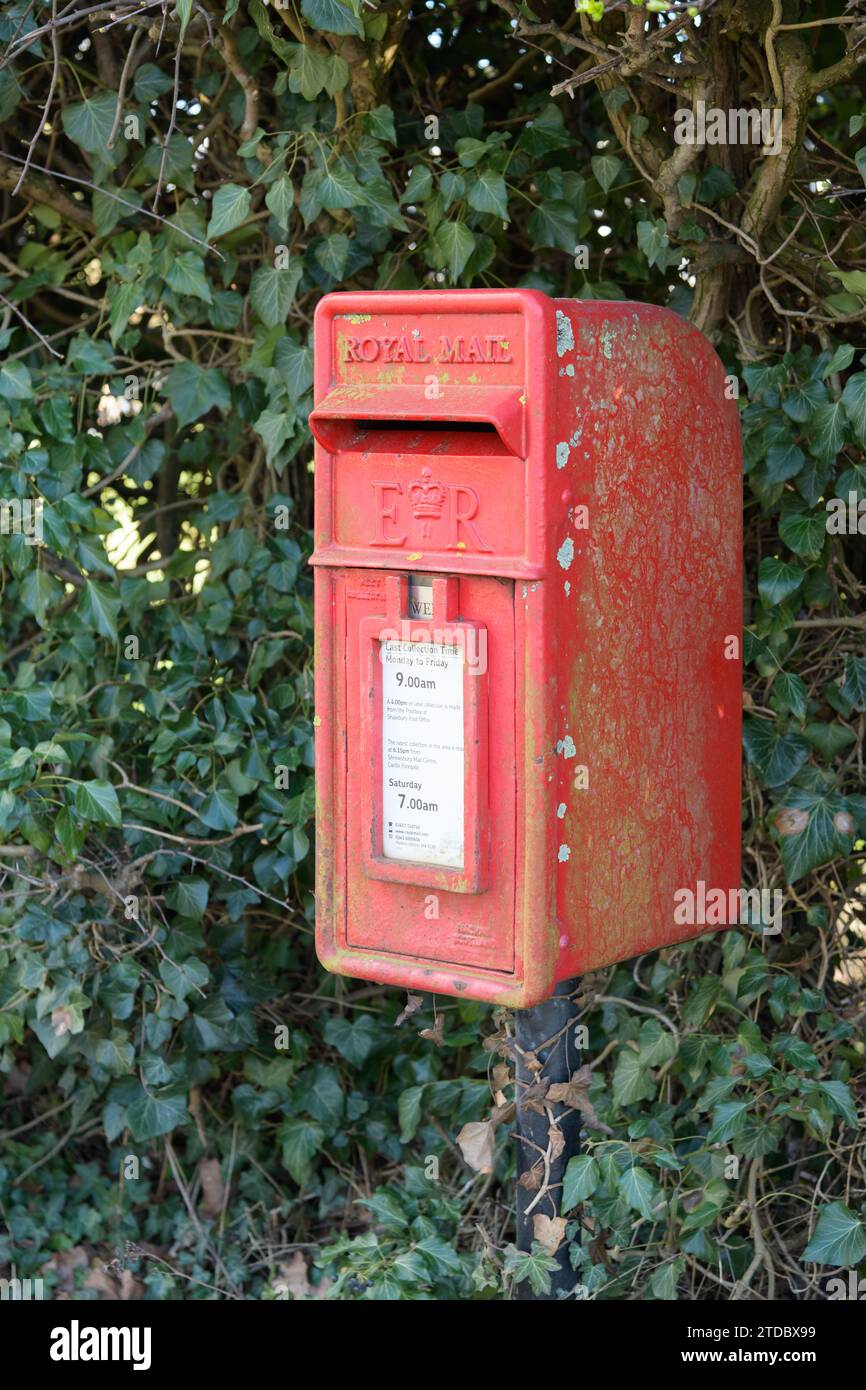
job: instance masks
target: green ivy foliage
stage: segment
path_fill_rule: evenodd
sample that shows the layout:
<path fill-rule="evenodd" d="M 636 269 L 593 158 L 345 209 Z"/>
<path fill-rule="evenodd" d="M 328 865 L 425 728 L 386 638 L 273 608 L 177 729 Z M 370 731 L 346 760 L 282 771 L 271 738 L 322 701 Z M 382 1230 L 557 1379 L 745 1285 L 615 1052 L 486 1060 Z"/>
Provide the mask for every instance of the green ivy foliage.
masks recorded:
<path fill-rule="evenodd" d="M 515 6 L 301 0 L 300 6 L 178 1 L 107 24 L 105 14 L 68 15 L 52 32 L 50 3 L 2 0 L 0 83 L 0 564 L 0 1265 L 88 1298 L 105 1291 L 95 1272 L 118 1260 L 136 1297 L 503 1298 L 524 1280 L 543 1295 L 553 1266 L 545 1246 L 513 1247 L 513 1161 L 507 1106 L 510 1019 L 471 1003 L 429 999 L 408 1010 L 394 992 L 325 977 L 314 959 L 311 837 L 314 800 L 310 546 L 312 313 L 331 289 L 527 285 L 561 297 L 663 302 L 710 332 L 739 395 L 745 455 L 747 605 L 744 836 L 746 882 L 785 894 L 783 933 L 745 927 L 619 966 L 585 983 L 584 1150 L 567 1167 L 563 1205 L 576 1277 L 588 1298 L 765 1297 L 820 1297 L 827 1270 L 866 1260 L 864 1186 L 850 1167 L 864 1088 L 863 797 L 866 376 L 862 99 L 847 69 L 808 96 L 809 135 L 763 227 L 751 195 L 782 166 L 707 146 L 672 181 L 658 151 L 672 116 L 644 64 L 551 94 L 585 54 L 610 56 L 622 41 L 622 16 L 594 0 L 562 6 L 530 45 L 514 37 Z M 647 2 L 645 42 L 688 43 L 697 77 L 713 44 L 755 48 L 763 71 L 767 20 L 728 0 L 685 8 Z M 456 1142 L 463 1125 L 485 1125 L 495 1104 L 493 1173 L 476 1173 Z M 843 61 L 845 32 L 826 20 L 798 59 L 818 73 Z"/>

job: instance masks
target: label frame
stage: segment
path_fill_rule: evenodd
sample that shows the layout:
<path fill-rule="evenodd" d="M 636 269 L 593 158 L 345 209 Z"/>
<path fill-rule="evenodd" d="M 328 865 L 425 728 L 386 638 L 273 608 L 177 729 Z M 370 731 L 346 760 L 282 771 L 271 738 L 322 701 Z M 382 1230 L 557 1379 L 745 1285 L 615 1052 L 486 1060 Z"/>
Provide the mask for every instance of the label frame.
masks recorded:
<path fill-rule="evenodd" d="M 463 645 L 464 787 L 464 864 L 462 869 L 420 861 L 386 858 L 383 852 L 383 801 L 382 768 L 383 690 L 380 645 L 383 640 L 404 640 L 438 644 L 435 637 L 438 622 L 401 618 L 398 632 L 391 617 L 363 617 L 359 626 L 360 713 L 362 794 L 363 816 L 369 819 L 362 834 L 364 871 L 370 878 L 462 893 L 482 893 L 488 888 L 488 672 L 473 669 L 464 657 L 467 651 L 486 650 L 486 629 L 483 623 L 447 618 L 448 645 Z"/>

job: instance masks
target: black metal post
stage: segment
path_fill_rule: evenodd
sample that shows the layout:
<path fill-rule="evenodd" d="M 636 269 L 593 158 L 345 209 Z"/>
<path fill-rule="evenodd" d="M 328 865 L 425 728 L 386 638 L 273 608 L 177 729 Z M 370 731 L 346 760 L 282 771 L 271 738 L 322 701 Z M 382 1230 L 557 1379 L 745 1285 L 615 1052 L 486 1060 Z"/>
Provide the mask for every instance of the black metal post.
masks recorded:
<path fill-rule="evenodd" d="M 548 1157 L 546 1169 L 535 1169 L 543 1183 L 530 1186 L 517 1183 L 517 1247 L 529 1253 L 534 1237 L 534 1218 L 540 1214 L 554 1219 L 560 1215 L 563 1175 L 569 1159 L 579 1152 L 580 1112 L 558 1101 L 550 1102 L 540 1095 L 545 1078 L 551 1085 L 568 1082 L 581 1063 L 574 1033 L 578 1012 L 571 996 L 577 991 L 579 979 L 561 981 L 552 997 L 533 1008 L 516 1012 L 516 1039 L 518 1046 L 516 1101 L 517 1165 L 518 1179 Z M 553 1300 L 574 1289 L 579 1277 L 571 1268 L 566 1241 L 562 1242 L 554 1256 L 560 1268 L 552 1274 L 549 1294 L 535 1294 L 526 1279 L 515 1286 L 516 1300 Z M 565 1140 L 563 1149 L 556 1155 L 549 1135 L 551 1116 Z M 543 1064 L 540 1070 L 526 1065 L 527 1056 Z"/>

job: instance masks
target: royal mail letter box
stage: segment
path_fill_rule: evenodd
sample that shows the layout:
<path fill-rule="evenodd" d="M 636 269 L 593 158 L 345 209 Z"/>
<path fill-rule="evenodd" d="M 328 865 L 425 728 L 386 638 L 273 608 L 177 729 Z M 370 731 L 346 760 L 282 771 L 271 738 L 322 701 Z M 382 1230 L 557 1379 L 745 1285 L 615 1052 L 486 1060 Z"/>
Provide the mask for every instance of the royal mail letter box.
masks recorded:
<path fill-rule="evenodd" d="M 676 911 L 684 893 L 735 890 L 739 875 L 741 466 L 737 412 L 721 363 L 703 336 L 670 311 L 632 303 L 553 300 L 532 290 L 334 293 L 320 301 L 315 321 L 315 538 L 318 953 L 328 969 L 368 980 L 527 1007 L 547 996 L 559 980 L 701 933 L 706 927 Z"/>

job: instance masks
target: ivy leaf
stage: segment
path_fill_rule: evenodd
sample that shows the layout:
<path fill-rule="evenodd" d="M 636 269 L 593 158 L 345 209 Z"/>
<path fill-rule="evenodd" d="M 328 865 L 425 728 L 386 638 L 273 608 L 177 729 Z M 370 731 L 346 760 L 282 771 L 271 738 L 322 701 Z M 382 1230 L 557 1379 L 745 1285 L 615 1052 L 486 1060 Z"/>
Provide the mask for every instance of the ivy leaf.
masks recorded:
<path fill-rule="evenodd" d="M 133 93 L 137 102 L 149 106 L 161 95 L 173 89 L 173 80 L 158 67 L 152 63 L 146 63 L 137 68 L 133 84 Z"/>
<path fill-rule="evenodd" d="M 287 1118 L 280 1125 L 279 1135 L 282 1145 L 282 1163 L 291 1176 L 300 1187 L 306 1186 L 312 1174 L 312 1160 L 324 1144 L 326 1135 L 321 1125 L 314 1121 L 304 1118 Z"/>
<path fill-rule="evenodd" d="M 851 1128 L 858 1129 L 859 1121 L 858 1114 L 848 1085 L 843 1080 L 820 1080 L 816 1082 L 816 1089 L 825 1097 L 833 1111 L 844 1119 Z"/>
<path fill-rule="evenodd" d="M 812 416 L 816 408 L 827 401 L 827 389 L 820 381 L 809 379 L 789 394 L 782 402 L 782 409 L 785 415 L 796 423 L 803 424 Z"/>
<path fill-rule="evenodd" d="M 823 495 L 834 471 L 833 461 L 819 458 L 808 458 L 794 481 L 798 492 L 810 506 L 815 506 Z"/>
<path fill-rule="evenodd" d="M 123 823 L 118 797 L 114 787 L 109 782 L 101 780 L 92 780 L 76 784 L 74 802 L 76 811 L 86 821 L 97 824 L 106 824 L 118 827 Z"/>
<path fill-rule="evenodd" d="M 59 584 L 45 569 L 32 569 L 27 575 L 21 585 L 21 601 L 27 611 L 32 613 L 41 627 L 45 627 L 45 619 L 48 609 L 62 597 L 63 591 Z"/>
<path fill-rule="evenodd" d="M 364 26 L 359 16 L 340 0 L 301 0 L 301 14 L 316 29 L 339 35 L 353 35 L 360 38 L 364 37 Z"/>
<path fill-rule="evenodd" d="M 381 105 L 364 113 L 364 126 L 365 132 L 371 135 L 374 139 L 393 144 L 397 141 L 393 110 L 390 106 Z"/>
<path fill-rule="evenodd" d="M 33 394 L 30 371 L 22 362 L 9 362 L 0 366 L 0 395 L 9 400 L 18 400 L 29 399 Z"/>
<path fill-rule="evenodd" d="M 810 451 L 822 458 L 835 458 L 845 442 L 846 426 L 845 408 L 840 400 L 818 406 L 809 425 Z"/>
<path fill-rule="evenodd" d="M 513 1245 L 506 1246 L 505 1270 L 513 1279 L 516 1284 L 528 1281 L 532 1292 L 538 1297 L 546 1297 L 551 1291 L 551 1272 L 559 1271 L 559 1263 L 538 1241 L 533 1240 L 530 1252 L 520 1251 Z"/>
<path fill-rule="evenodd" d="M 829 361 L 819 374 L 825 379 L 835 373 L 839 373 L 846 370 L 854 359 L 855 349 L 852 344 L 842 344 L 837 347 Z"/>
<path fill-rule="evenodd" d="M 186 1092 L 163 1093 L 159 1095 L 145 1094 L 130 1104 L 127 1110 L 127 1118 L 129 1127 L 136 1142 L 142 1142 L 157 1138 L 186 1123 L 188 1118 Z"/>
<path fill-rule="evenodd" d="M 749 1102 L 748 1100 L 726 1102 L 714 1108 L 713 1117 L 713 1122 L 707 1137 L 707 1143 L 727 1143 L 743 1130 L 747 1122 Z"/>
<path fill-rule="evenodd" d="M 105 584 L 88 579 L 79 594 L 77 610 L 83 623 L 110 641 L 117 641 L 117 620 L 121 604 L 120 594 Z"/>
<path fill-rule="evenodd" d="M 269 464 L 275 459 L 286 442 L 292 437 L 294 430 L 294 416 L 282 411 L 267 409 L 256 418 L 253 427 L 265 443 L 266 449 L 266 460 Z"/>
<path fill-rule="evenodd" d="M 132 1045 L 121 1032 L 115 1032 L 108 1038 L 100 1039 L 96 1047 L 96 1059 L 99 1065 L 104 1067 L 113 1075 L 122 1075 L 134 1070 L 135 1051 Z"/>
<path fill-rule="evenodd" d="M 488 146 L 486 141 L 477 139 L 473 137 L 464 137 L 456 141 L 455 148 L 461 166 L 468 168 L 474 168 L 488 153 Z"/>
<path fill-rule="evenodd" d="M 820 556 L 827 535 L 826 514 L 820 514 L 800 512 L 790 512 L 782 517 L 779 524 L 779 536 L 796 555 L 816 561 Z"/>
<path fill-rule="evenodd" d="M 782 672 L 776 678 L 773 685 L 773 691 L 785 707 L 799 719 L 805 719 L 807 711 L 807 691 L 803 679 L 798 675 L 790 673 Z"/>
<path fill-rule="evenodd" d="M 274 181 L 268 190 L 265 200 L 266 206 L 273 214 L 280 226 L 284 229 L 288 228 L 291 212 L 294 205 L 294 189 L 291 180 L 286 174 Z"/>
<path fill-rule="evenodd" d="M 317 261 L 328 276 L 335 280 L 341 280 L 345 270 L 350 248 L 350 242 L 348 237 L 341 233 L 334 233 L 321 241 L 316 248 L 314 254 Z"/>
<path fill-rule="evenodd" d="M 180 39 L 183 40 L 192 12 L 193 4 L 193 0 L 176 0 L 176 8 L 178 16 L 181 22 L 180 35 Z"/>
<path fill-rule="evenodd" d="M 108 142 L 113 127 L 118 101 L 116 93 L 107 92 L 64 107 L 61 114 L 61 121 L 66 135 L 88 153 L 108 155 Z"/>
<path fill-rule="evenodd" d="M 440 222 L 431 240 L 431 245 L 440 263 L 447 268 L 451 280 L 456 281 L 466 264 L 475 246 L 475 236 L 463 222 Z"/>
<path fill-rule="evenodd" d="M 826 863 L 838 854 L 849 854 L 853 843 L 854 823 L 844 798 L 835 792 L 815 792 L 799 788 L 792 788 L 773 817 L 773 826 L 779 836 L 783 865 L 787 881 L 793 884 L 813 869 Z"/>
<path fill-rule="evenodd" d="M 285 386 L 290 402 L 294 403 L 311 389 L 313 382 L 313 357 L 311 349 L 297 343 L 290 337 L 280 338 L 274 351 L 273 366 L 280 375 Z"/>
<path fill-rule="evenodd" d="M 812 747 L 816 749 L 829 761 L 835 759 L 843 749 L 856 741 L 856 735 L 853 730 L 842 724 L 814 721 L 806 724 L 803 730 L 804 735 Z"/>
<path fill-rule="evenodd" d="M 615 181 L 622 167 L 622 161 L 615 156 L 609 155 L 592 156 L 591 165 L 593 174 L 597 182 L 604 192 L 608 192 Z"/>
<path fill-rule="evenodd" d="M 451 1274 L 458 1274 L 462 1268 L 460 1256 L 450 1243 L 444 1240 L 441 1236 L 433 1234 L 426 1236 L 416 1244 L 415 1249 L 427 1258 L 432 1267 L 435 1271 Z"/>
<path fill-rule="evenodd" d="M 142 283 L 136 280 L 117 287 L 110 297 L 108 318 L 110 330 L 110 339 L 113 346 L 117 343 L 127 324 L 130 317 L 142 303 Z"/>
<path fill-rule="evenodd" d="M 325 87 L 328 73 L 328 61 L 326 55 L 318 52 L 305 42 L 294 46 L 294 51 L 290 65 L 289 87 L 291 92 L 296 95 L 300 94 L 305 101 L 313 101 Z"/>
<path fill-rule="evenodd" d="M 317 184 L 317 190 L 322 206 L 329 210 L 355 208 L 364 205 L 367 201 L 363 190 L 344 161 L 337 159 L 328 167 L 321 171 Z"/>
<path fill-rule="evenodd" d="M 202 368 L 190 361 L 176 363 L 166 379 L 164 389 L 180 426 L 195 422 L 215 406 L 227 411 L 231 404 L 230 390 L 222 374 L 214 368 Z"/>
<path fill-rule="evenodd" d="M 400 1141 L 405 1144 L 410 1143 L 415 1137 L 422 1115 L 422 1101 L 425 1088 L 423 1084 L 403 1089 L 398 1099 L 398 1117 L 400 1128 Z"/>
<path fill-rule="evenodd" d="M 866 448 L 866 373 L 862 372 L 849 377 L 842 394 L 841 400 L 859 443 Z"/>
<path fill-rule="evenodd" d="M 209 969 L 202 960 L 192 957 L 177 964 L 166 957 L 159 964 L 159 974 L 166 987 L 177 1000 L 184 1001 L 189 994 L 195 993 L 200 994 L 210 975 Z"/>
<path fill-rule="evenodd" d="M 235 793 L 227 789 L 216 787 L 211 793 L 198 813 L 200 820 L 210 828 L 217 831 L 230 830 L 234 829 L 238 820 L 238 798 Z"/>
<path fill-rule="evenodd" d="M 201 919 L 207 906 L 209 895 L 209 885 L 206 879 L 194 877 L 182 877 L 172 884 L 166 896 L 167 905 L 185 917 L 197 922 Z"/>
<path fill-rule="evenodd" d="M 327 1042 L 338 1050 L 349 1063 L 355 1066 L 361 1066 L 377 1045 L 378 1037 L 378 1029 L 374 1019 L 368 1014 L 363 1014 L 351 1021 L 344 1017 L 333 1017 L 328 1019 L 324 1028 L 324 1035 Z"/>
<path fill-rule="evenodd" d="M 768 449 L 766 467 L 766 475 L 769 483 L 774 484 L 786 481 L 796 476 L 801 470 L 805 461 L 805 455 L 796 445 L 789 443 L 773 446 Z"/>
<path fill-rule="evenodd" d="M 688 998 L 682 1008 L 682 1020 L 687 1027 L 702 1028 L 714 1012 L 722 993 L 722 980 L 716 976 L 703 976 L 699 982 L 697 987 Z"/>
<path fill-rule="evenodd" d="M 677 1053 L 677 1041 L 673 1034 L 656 1019 L 649 1019 L 641 1027 L 639 1041 L 639 1059 L 644 1066 L 658 1066 L 668 1061 Z"/>
<path fill-rule="evenodd" d="M 859 1264 L 866 1255 L 866 1223 L 839 1200 L 822 1207 L 814 1233 L 801 1258 L 802 1262 L 811 1262 L 836 1266 L 851 1266 Z"/>
<path fill-rule="evenodd" d="M 166 283 L 178 293 L 200 299 L 210 305 L 213 301 L 210 284 L 206 276 L 203 258 L 192 251 L 180 253 L 173 258 L 166 277 Z"/>
<path fill-rule="evenodd" d="M 802 735 L 795 733 L 782 733 L 771 720 L 751 718 L 743 721 L 743 741 L 749 761 L 757 770 L 766 786 L 775 787 L 788 782 L 801 768 L 809 756 L 809 744 Z"/>
<path fill-rule="evenodd" d="M 866 711 L 866 657 L 857 657 L 852 654 L 847 657 L 844 683 L 842 687 L 842 693 L 855 709 L 861 712 Z"/>
<path fill-rule="evenodd" d="M 573 254 L 577 241 L 578 218 L 574 208 L 565 202 L 558 200 L 545 200 L 537 206 L 529 217 L 528 228 L 532 240 L 540 246 L 557 248 Z"/>
<path fill-rule="evenodd" d="M 285 270 L 270 266 L 260 266 L 255 272 L 250 283 L 249 300 L 262 322 L 270 328 L 284 324 L 294 302 L 296 290 L 304 268 L 299 260 L 294 260 Z"/>
<path fill-rule="evenodd" d="M 655 1099 L 655 1085 L 648 1069 L 643 1066 L 637 1053 L 631 1047 L 623 1047 L 620 1051 L 613 1079 L 613 1096 L 617 1105 L 623 1107 L 644 1099 Z"/>
<path fill-rule="evenodd" d="M 468 194 L 468 201 L 471 208 L 482 213 L 491 213 L 505 221 L 508 221 L 507 191 L 505 181 L 501 174 L 486 171 L 482 171 L 471 181 Z"/>
<path fill-rule="evenodd" d="M 230 183 L 219 188 L 213 198 L 211 215 L 206 234 L 208 240 L 216 239 L 235 229 L 244 222 L 251 212 L 251 196 L 248 188 Z"/>
<path fill-rule="evenodd" d="M 433 180 L 430 168 L 426 164 L 417 163 L 413 167 L 407 181 L 405 189 L 400 199 L 400 203 L 416 204 L 424 201 L 430 196 Z"/>
<path fill-rule="evenodd" d="M 780 560 L 774 557 L 765 557 L 760 563 L 758 573 L 758 592 L 763 602 L 771 606 L 782 603 L 799 589 L 805 576 L 803 571 L 798 565 Z"/>
<path fill-rule="evenodd" d="M 590 1154 L 580 1154 L 569 1159 L 564 1175 L 561 1211 L 566 1213 L 593 1195 L 600 1182 L 600 1174 L 597 1162 Z"/>
<path fill-rule="evenodd" d="M 443 201 L 443 211 L 447 211 L 450 206 L 465 195 L 466 181 L 462 174 L 450 171 L 445 171 L 439 177 L 439 188 Z"/>
<path fill-rule="evenodd" d="M 625 1171 L 619 1178 L 617 1185 L 618 1191 L 631 1209 L 635 1210 L 646 1219 L 652 1219 L 654 1205 L 658 1198 L 658 1190 L 651 1177 L 645 1169 L 635 1165 Z"/>
<path fill-rule="evenodd" d="M 658 265 L 663 268 L 666 261 L 666 254 L 669 243 L 669 239 L 665 222 L 661 219 L 644 219 L 637 224 L 637 241 L 650 266 Z"/>

